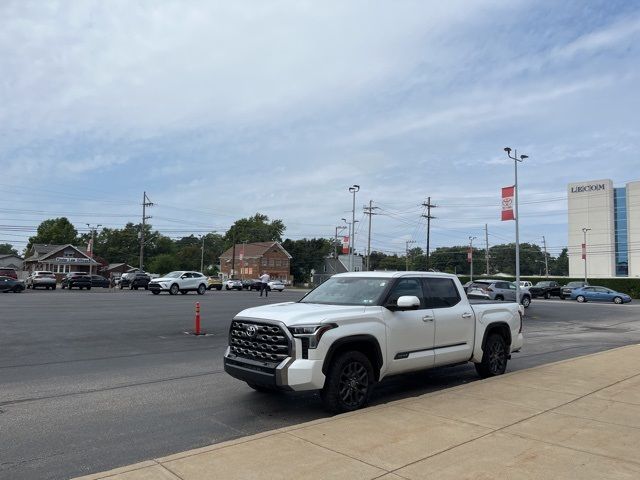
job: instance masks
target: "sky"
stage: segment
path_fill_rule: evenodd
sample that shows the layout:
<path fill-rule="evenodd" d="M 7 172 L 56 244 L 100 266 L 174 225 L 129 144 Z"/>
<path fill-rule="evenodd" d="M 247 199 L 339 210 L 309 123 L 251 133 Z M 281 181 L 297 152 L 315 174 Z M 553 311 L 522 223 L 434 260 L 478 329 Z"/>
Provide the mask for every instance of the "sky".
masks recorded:
<path fill-rule="evenodd" d="M 368 223 L 362 207 L 373 200 L 372 250 L 403 253 L 409 240 L 424 248 L 426 233 L 423 202 L 432 197 L 431 247 L 467 244 L 471 235 L 484 246 L 484 224 L 488 224 L 489 244 L 514 242 L 514 222 L 500 222 L 500 188 L 514 183 L 513 163 L 502 149 L 509 146 L 530 157 L 519 166 L 521 241 L 541 244 L 543 235 L 553 256 L 567 245 L 567 183 L 609 177 L 617 187 L 640 176 L 640 3 L 631 1 L 476 0 L 422 1 L 241 1 L 4 1 L 0 3 L 0 185 L 4 200 L 0 206 L 0 243 L 9 242 L 21 251 L 41 220 L 66 215 L 82 233 L 88 230 L 86 223 L 115 227 L 140 220 L 143 191 L 155 205 L 149 211 L 153 227 L 173 238 L 212 231 L 223 233 L 236 220 L 259 212 L 286 222 L 285 238 L 332 237 L 342 218 L 351 219 L 351 184 L 361 185 L 356 197 L 356 250 L 364 250 Z"/>

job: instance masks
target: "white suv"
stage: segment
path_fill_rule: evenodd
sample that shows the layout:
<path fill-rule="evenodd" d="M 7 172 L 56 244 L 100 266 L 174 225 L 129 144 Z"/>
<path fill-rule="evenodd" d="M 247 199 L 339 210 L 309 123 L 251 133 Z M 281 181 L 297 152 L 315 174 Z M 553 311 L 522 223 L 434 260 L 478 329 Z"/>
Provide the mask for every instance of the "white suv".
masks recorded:
<path fill-rule="evenodd" d="M 162 291 L 168 291 L 172 296 L 178 293 L 185 294 L 191 291 L 195 291 L 200 295 L 204 294 L 207 289 L 207 277 L 200 272 L 188 271 L 173 271 L 159 278 L 154 279 L 149 283 L 148 287 L 155 296 Z"/>

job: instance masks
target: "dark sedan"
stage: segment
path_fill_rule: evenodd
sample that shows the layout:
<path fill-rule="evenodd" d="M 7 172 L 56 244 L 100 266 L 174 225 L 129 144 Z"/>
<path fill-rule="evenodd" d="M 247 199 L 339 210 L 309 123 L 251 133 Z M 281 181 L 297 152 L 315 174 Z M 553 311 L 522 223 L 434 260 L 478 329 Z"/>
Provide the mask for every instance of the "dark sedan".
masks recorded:
<path fill-rule="evenodd" d="M 149 289 L 149 284 L 151 280 L 150 276 L 144 272 L 136 272 L 134 273 L 129 273 L 123 276 L 120 281 L 119 286 L 120 289 L 128 288 L 132 290 L 136 290 L 139 288 Z"/>
<path fill-rule="evenodd" d="M 91 285 L 92 287 L 96 287 L 109 288 L 110 286 L 110 281 L 104 277 L 103 277 L 99 275 L 91 275 Z"/>
<path fill-rule="evenodd" d="M 0 276 L 0 292 L 12 292 L 17 293 L 21 292 L 25 290 L 25 286 L 23 282 L 6 276 Z"/>
<path fill-rule="evenodd" d="M 62 289 L 68 288 L 70 290 L 77 287 L 81 290 L 85 288 L 90 291 L 92 284 L 92 280 L 90 275 L 86 273 L 82 272 L 72 272 L 62 279 L 61 284 Z"/>
<path fill-rule="evenodd" d="M 564 300 L 564 295 L 562 291 L 561 286 L 555 281 L 540 281 L 533 286 L 529 288 L 529 292 L 533 298 L 542 297 L 548 299 L 552 296 L 560 297 L 559 298 Z"/>
<path fill-rule="evenodd" d="M 568 283 L 561 288 L 562 292 L 565 297 L 570 297 L 572 292 L 576 289 L 585 287 L 590 285 L 586 282 L 582 281 L 574 281 Z"/>

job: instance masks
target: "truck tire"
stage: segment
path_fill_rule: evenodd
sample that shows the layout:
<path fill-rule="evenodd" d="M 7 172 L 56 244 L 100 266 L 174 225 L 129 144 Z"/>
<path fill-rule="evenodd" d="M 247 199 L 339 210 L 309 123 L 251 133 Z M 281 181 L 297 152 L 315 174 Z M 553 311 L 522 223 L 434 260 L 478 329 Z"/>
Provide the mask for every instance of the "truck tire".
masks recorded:
<path fill-rule="evenodd" d="M 324 388 L 321 391 L 321 397 L 326 409 L 334 413 L 338 413 L 357 410 L 365 406 L 369 400 L 375 377 L 372 365 L 367 356 L 358 351 L 347 351 L 338 355 L 332 362 L 327 374 Z"/>
<path fill-rule="evenodd" d="M 483 352 L 482 362 L 475 364 L 476 370 L 480 377 L 485 378 L 491 377 L 503 374 L 505 372 L 508 358 L 507 346 L 504 337 L 498 333 L 494 333 L 489 335 L 484 347 Z"/>

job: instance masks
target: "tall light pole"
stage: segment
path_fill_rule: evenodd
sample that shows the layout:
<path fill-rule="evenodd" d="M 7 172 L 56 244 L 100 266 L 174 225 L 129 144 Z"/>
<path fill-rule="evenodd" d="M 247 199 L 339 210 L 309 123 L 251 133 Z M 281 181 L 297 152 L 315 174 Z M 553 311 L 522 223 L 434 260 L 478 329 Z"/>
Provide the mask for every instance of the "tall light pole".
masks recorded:
<path fill-rule="evenodd" d="M 529 157 L 526 155 L 521 155 L 518 158 L 517 150 L 514 150 L 514 156 L 511 155 L 512 148 L 506 147 L 504 149 L 510 159 L 514 160 L 515 184 L 514 183 L 515 197 L 515 219 L 516 241 L 516 283 L 516 303 L 520 304 L 520 266 L 519 243 L 519 220 L 518 201 L 519 197 L 518 178 L 518 163 L 523 161 Z"/>
<path fill-rule="evenodd" d="M 470 244 L 469 259 L 470 257 L 470 281 L 473 281 L 473 240 L 477 238 L 478 237 L 473 236 L 469 236 Z"/>
<path fill-rule="evenodd" d="M 354 258 L 355 236 L 355 200 L 356 194 L 360 189 L 359 185 L 354 184 L 347 190 L 353 195 L 352 216 L 352 229 L 350 239 L 350 244 L 349 267 L 349 271 L 354 271 Z"/>
<path fill-rule="evenodd" d="M 89 275 L 93 274 L 92 273 L 92 266 L 94 254 L 94 249 L 95 233 L 96 229 L 102 226 L 101 224 L 97 224 L 94 228 L 89 223 L 85 223 L 90 230 L 91 234 L 91 248 L 90 252 L 91 262 L 89 265 Z"/>
<path fill-rule="evenodd" d="M 585 285 L 587 282 L 587 254 L 586 250 L 587 246 L 587 232 L 591 230 L 591 228 L 582 228 L 583 234 L 582 256 L 584 260 L 584 279 Z"/>

